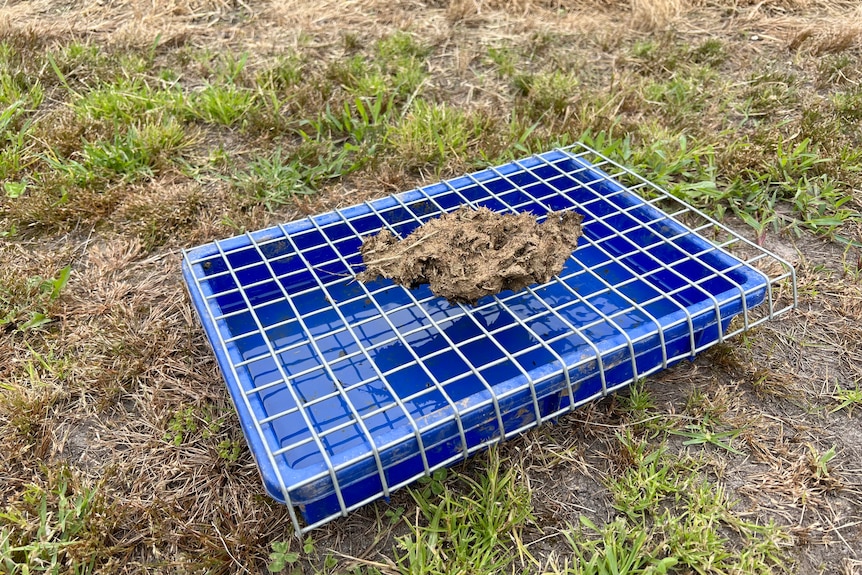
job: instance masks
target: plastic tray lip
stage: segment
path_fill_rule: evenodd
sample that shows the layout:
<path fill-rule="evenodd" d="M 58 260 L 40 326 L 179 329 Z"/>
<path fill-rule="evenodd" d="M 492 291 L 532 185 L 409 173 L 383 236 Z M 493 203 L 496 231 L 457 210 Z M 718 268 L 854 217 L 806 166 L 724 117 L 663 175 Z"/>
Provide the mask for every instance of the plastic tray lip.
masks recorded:
<path fill-rule="evenodd" d="M 207 296 L 197 289 L 205 278 L 196 277 L 195 268 L 208 258 L 231 254 L 255 245 L 275 241 L 332 224 L 338 225 L 360 215 L 373 212 L 371 206 L 383 210 L 427 199 L 462 187 L 476 184 L 469 177 L 482 181 L 496 177 L 495 170 L 506 175 L 535 167 L 543 161 L 565 159 L 579 161 L 559 149 L 550 152 L 450 180 L 322 214 L 213 242 L 183 251 L 182 273 L 199 319 L 203 326 L 239 415 L 243 431 L 250 446 L 268 493 L 278 501 L 300 504 L 314 502 L 299 497 L 302 486 L 326 477 L 329 472 L 322 461 L 299 469 L 275 464 L 260 427 L 244 395 L 232 361 L 224 348 L 221 335 L 209 308 Z M 746 306 L 750 295 L 754 306 L 761 302 L 769 280 L 761 272 L 744 264 L 736 270 L 746 278 L 743 284 L 715 295 L 719 302 L 732 303 L 734 296 L 740 300 L 740 306 Z M 694 234 L 690 238 L 701 243 L 720 260 L 740 264 L 738 258 Z M 366 459 L 372 456 L 367 446 L 360 445 L 337 455 L 338 459 L 357 461 L 355 451 L 360 450 Z M 408 424 L 402 429 L 385 432 L 386 437 L 400 433 L 404 436 L 400 441 L 406 441 L 415 435 Z M 552 373 L 539 376 L 535 381 L 543 381 L 553 376 L 553 362 L 527 372 L 532 377 L 533 372 L 551 369 Z M 704 300 L 699 310 L 691 313 L 691 317 L 699 317 L 715 307 Z M 519 296 L 521 292 L 489 301 L 478 307 L 491 306 Z M 658 209 L 633 195 L 631 197 L 653 211 Z M 562 357 L 565 363 L 563 370 L 578 362 L 568 363 L 568 354 Z M 510 384 L 510 380 L 496 384 L 493 389 Z M 380 444 L 398 443 L 398 437 Z M 588 164 L 583 170 L 600 169 Z M 661 321 L 655 334 L 667 324 Z M 634 340 L 654 332 L 632 336 Z M 685 317 L 681 309 L 674 313 Z M 293 492 L 293 486 L 298 486 L 298 493 Z M 682 230 L 691 231 L 677 223 Z M 674 325 L 679 319 L 667 323 Z M 435 422 L 426 429 L 434 428 Z"/>

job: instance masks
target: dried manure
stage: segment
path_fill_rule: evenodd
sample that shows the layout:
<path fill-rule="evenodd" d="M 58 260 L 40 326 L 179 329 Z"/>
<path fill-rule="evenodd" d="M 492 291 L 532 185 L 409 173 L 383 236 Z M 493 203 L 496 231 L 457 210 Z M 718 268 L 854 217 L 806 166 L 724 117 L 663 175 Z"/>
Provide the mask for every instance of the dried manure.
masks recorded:
<path fill-rule="evenodd" d="M 357 276 L 360 281 L 372 281 L 382 276 L 410 288 L 427 283 L 434 294 L 455 303 L 475 304 L 481 297 L 496 294 L 506 290 L 519 291 L 532 284 L 546 282 L 561 271 L 567 259 L 576 248 L 581 232 L 582 215 L 571 211 L 551 212 L 541 225 L 531 213 L 503 214 L 484 208 L 475 209 L 464 207 L 427 222 L 401 241 L 387 230 L 365 240 L 360 250 L 366 269 Z"/>

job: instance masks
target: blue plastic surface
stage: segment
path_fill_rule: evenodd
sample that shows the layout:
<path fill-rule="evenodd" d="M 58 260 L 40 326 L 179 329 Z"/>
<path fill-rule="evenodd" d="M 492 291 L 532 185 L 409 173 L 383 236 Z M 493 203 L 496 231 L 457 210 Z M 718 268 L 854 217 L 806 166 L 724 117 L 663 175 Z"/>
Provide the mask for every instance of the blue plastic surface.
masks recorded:
<path fill-rule="evenodd" d="M 195 248 L 186 253 L 182 269 L 193 302 L 212 345 L 268 493 L 277 500 L 298 505 L 306 521 L 314 523 L 385 492 L 380 467 L 388 487 L 399 486 L 440 465 L 448 465 L 486 444 L 648 374 L 717 340 L 733 316 L 764 301 L 767 279 L 656 209 L 580 157 L 557 151 L 380 200 Z M 558 279 L 515 294 L 507 292 L 481 300 L 474 306 L 454 306 L 432 295 L 425 285 L 411 292 L 384 279 L 364 285 L 353 278 L 362 269 L 359 238 L 387 227 L 404 237 L 424 221 L 468 202 L 498 211 L 528 211 L 540 216 L 551 210 L 576 210 L 584 215 L 584 236 Z"/>

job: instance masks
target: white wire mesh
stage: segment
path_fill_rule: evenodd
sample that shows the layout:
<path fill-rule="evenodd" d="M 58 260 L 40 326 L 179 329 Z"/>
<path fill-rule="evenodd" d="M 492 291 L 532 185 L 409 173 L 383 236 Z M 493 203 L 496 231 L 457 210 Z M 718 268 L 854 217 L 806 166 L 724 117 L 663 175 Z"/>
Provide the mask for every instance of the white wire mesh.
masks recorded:
<path fill-rule="evenodd" d="M 288 505 L 297 533 L 305 532 L 489 446 L 631 383 L 791 309 L 796 303 L 795 273 L 791 265 L 597 152 L 579 144 L 402 194 L 185 251 L 183 271 L 193 302 L 216 355 L 269 495 Z M 484 298 L 474 306 L 452 305 L 432 295 L 425 285 L 412 291 L 383 280 L 359 283 L 361 238 L 387 229 L 402 237 L 426 221 L 466 204 L 502 212 L 530 211 L 541 218 L 551 210 L 575 210 L 584 215 L 584 236 L 563 271 L 548 283 Z"/>

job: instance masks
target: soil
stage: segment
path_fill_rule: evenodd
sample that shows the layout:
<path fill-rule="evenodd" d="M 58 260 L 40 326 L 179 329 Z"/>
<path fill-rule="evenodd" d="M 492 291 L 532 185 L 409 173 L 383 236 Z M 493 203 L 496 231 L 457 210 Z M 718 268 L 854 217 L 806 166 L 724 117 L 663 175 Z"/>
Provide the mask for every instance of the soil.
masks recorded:
<path fill-rule="evenodd" d="M 576 248 L 581 232 L 582 215 L 572 211 L 551 212 L 542 224 L 531 213 L 503 214 L 484 208 L 476 210 L 464 206 L 455 211 L 429 221 L 401 240 L 387 230 L 365 240 L 360 251 L 367 269 L 357 276 L 360 281 L 372 281 L 382 276 L 411 289 L 427 283 L 433 293 L 453 303 L 475 304 L 480 298 L 509 290 L 517 292 L 532 284 L 546 282 L 561 271 L 567 259 Z"/>

